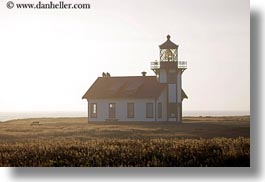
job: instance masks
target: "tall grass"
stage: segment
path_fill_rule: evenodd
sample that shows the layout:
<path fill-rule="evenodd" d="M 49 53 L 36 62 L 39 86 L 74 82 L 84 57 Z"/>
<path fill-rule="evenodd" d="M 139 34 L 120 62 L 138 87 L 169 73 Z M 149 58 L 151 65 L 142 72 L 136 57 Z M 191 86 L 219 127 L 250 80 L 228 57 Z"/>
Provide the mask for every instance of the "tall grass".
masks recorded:
<path fill-rule="evenodd" d="M 29 142 L 17 143 L 0 143 L 0 166 L 37 166 L 42 167 L 55 166 L 53 167 L 65 166 L 69 167 L 71 166 L 80 167 L 84 166 L 99 167 L 137 166 L 141 167 L 158 166 L 182 166 L 186 167 L 195 166 L 250 166 L 250 142 L 249 138 L 238 137 L 240 138 L 223 138 L 201 139 L 133 139 L 104 139 L 83 141 L 75 140 L 62 140 L 56 141 L 38 140 Z"/>

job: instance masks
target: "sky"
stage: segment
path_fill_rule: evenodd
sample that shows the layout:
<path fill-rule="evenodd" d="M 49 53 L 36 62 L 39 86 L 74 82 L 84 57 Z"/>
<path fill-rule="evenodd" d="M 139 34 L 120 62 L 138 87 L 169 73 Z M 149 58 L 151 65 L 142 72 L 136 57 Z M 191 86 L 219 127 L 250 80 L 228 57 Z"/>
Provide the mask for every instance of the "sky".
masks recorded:
<path fill-rule="evenodd" d="M 146 71 L 148 76 L 155 75 L 150 69 L 150 62 L 159 59 L 159 45 L 166 41 L 166 36 L 170 33 L 172 41 L 179 45 L 179 60 L 188 61 L 188 69 L 183 73 L 182 86 L 189 98 L 183 101 L 183 111 L 203 110 L 250 111 L 250 41 L 249 0 L 149 0 L 64 0 L 73 3 L 77 2 L 90 4 L 92 9 L 65 10 L 11 9 L 6 8 L 6 2 L 0 2 L 0 107 L 0 112 L 35 111 L 86 111 L 87 107 L 86 100 L 81 99 L 84 94 L 102 72 L 108 72 L 113 76 L 140 76 L 142 71 Z M 16 3 L 23 2 L 22 0 L 17 0 Z"/>

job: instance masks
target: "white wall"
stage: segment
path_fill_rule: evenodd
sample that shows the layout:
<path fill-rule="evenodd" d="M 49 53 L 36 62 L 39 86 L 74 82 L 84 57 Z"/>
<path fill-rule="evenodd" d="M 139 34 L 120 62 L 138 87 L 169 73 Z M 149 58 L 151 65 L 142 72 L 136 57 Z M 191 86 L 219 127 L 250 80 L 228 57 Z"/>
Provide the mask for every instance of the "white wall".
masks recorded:
<path fill-rule="evenodd" d="M 116 118 L 120 121 L 166 121 L 167 117 L 167 93 L 165 88 L 157 100 L 155 98 L 145 99 L 95 99 L 91 99 L 90 98 L 89 103 L 97 103 L 97 118 L 90 118 L 90 114 L 88 120 L 91 121 L 104 121 L 109 118 L 109 103 L 115 103 L 116 105 Z M 134 118 L 127 118 L 127 103 L 134 103 Z M 146 103 L 153 103 L 153 118 L 146 118 Z M 162 103 L 162 118 L 158 118 L 158 109 L 157 105 L 158 101 Z"/>
<path fill-rule="evenodd" d="M 162 92 L 158 99 L 157 98 L 157 103 L 161 102 L 162 104 L 162 118 L 159 118 L 157 117 L 157 121 L 167 121 L 167 89 L 165 88 Z M 156 107 L 157 111 L 157 115 L 158 117 L 158 107 Z"/>
<path fill-rule="evenodd" d="M 125 99 L 127 100 L 119 99 L 99 99 L 95 100 L 90 98 L 89 102 L 92 103 L 97 103 L 97 118 L 89 118 L 89 121 L 104 121 L 109 118 L 109 103 L 115 103 L 116 105 L 116 118 L 120 121 L 155 121 L 155 99 Z M 154 117 L 152 118 L 146 118 L 146 103 L 153 103 L 153 113 Z M 127 103 L 134 103 L 134 118 L 127 118 Z"/>
<path fill-rule="evenodd" d="M 177 90 L 178 88 L 177 93 L 177 98 L 178 96 L 177 101 L 179 103 L 183 102 L 182 101 L 182 99 L 181 92 L 182 92 L 181 83 L 182 79 L 181 81 L 181 72 L 178 72 L 177 77 Z"/>
<path fill-rule="evenodd" d="M 160 69 L 159 77 L 160 83 L 166 83 L 167 81 L 167 73 L 165 69 Z"/>
<path fill-rule="evenodd" d="M 177 97 L 176 93 L 177 87 L 176 89 L 176 84 L 168 84 L 168 99 L 169 103 L 176 103 L 177 99 L 176 97 Z"/>

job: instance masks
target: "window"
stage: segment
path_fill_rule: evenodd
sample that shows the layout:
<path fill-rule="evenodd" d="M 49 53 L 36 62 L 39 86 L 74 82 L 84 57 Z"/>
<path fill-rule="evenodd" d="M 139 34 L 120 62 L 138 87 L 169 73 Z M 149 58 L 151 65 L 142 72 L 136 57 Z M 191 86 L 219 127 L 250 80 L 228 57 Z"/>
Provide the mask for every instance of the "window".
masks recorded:
<path fill-rule="evenodd" d="M 146 118 L 153 118 L 153 103 L 147 103 L 146 106 Z"/>
<path fill-rule="evenodd" d="M 168 106 L 168 117 L 171 118 L 176 118 L 177 114 L 177 103 L 169 103 Z"/>
<path fill-rule="evenodd" d="M 109 118 L 115 118 L 116 116 L 116 104 L 114 103 L 110 103 L 109 106 Z"/>
<path fill-rule="evenodd" d="M 127 118 L 134 118 L 134 103 L 127 103 Z"/>
<path fill-rule="evenodd" d="M 160 101 L 158 104 L 158 118 L 162 118 L 162 103 Z"/>
<path fill-rule="evenodd" d="M 97 104 L 95 103 L 91 103 L 90 106 L 90 117 L 92 118 L 96 118 L 97 116 Z"/>
<path fill-rule="evenodd" d="M 165 57 L 167 61 L 172 61 L 174 57 L 174 56 L 171 50 L 169 49 L 168 48 L 165 52 Z"/>

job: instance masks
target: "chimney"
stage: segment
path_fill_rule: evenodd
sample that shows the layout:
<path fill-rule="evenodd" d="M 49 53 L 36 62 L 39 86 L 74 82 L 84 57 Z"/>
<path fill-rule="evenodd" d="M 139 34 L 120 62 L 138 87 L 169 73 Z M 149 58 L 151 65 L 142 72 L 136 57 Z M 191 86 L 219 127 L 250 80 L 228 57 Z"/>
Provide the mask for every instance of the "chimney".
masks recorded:
<path fill-rule="evenodd" d="M 146 76 L 146 73 L 148 73 L 144 71 L 140 73 L 142 73 L 142 76 Z"/>

